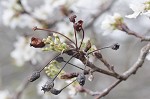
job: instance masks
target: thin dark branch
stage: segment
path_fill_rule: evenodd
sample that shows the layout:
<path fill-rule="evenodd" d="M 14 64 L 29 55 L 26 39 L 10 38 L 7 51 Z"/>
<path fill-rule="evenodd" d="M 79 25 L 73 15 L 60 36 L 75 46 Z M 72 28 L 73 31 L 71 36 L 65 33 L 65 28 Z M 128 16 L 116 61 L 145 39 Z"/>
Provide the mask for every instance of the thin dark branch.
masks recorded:
<path fill-rule="evenodd" d="M 72 56 L 71 57 L 64 65 L 57 74 L 53 79 L 53 82 L 56 78 L 64 68 L 70 61 L 71 59 L 77 55 L 77 53 L 76 53 Z"/>
<path fill-rule="evenodd" d="M 107 46 L 107 47 L 100 48 L 87 53 L 87 55 L 91 54 L 91 53 L 101 50 L 108 48 L 111 48 L 111 46 Z"/>
<path fill-rule="evenodd" d="M 84 38 L 85 32 L 84 34 L 84 29 L 82 27 L 81 31 L 82 29 L 82 38 L 79 48 L 80 49 L 82 45 Z"/>
<path fill-rule="evenodd" d="M 71 63 L 67 63 L 69 64 L 82 70 L 84 70 L 84 69 L 78 66 Z M 66 62 L 68 61 L 63 61 Z"/>
<path fill-rule="evenodd" d="M 74 31 L 75 41 L 76 49 L 78 49 L 78 45 L 77 42 L 78 44 L 77 40 L 77 36 L 76 29 L 74 27 Z"/>
<path fill-rule="evenodd" d="M 69 38 L 63 34 L 56 31 L 55 31 L 48 29 L 44 29 L 35 27 L 32 29 L 37 30 L 41 30 L 49 32 L 52 32 L 60 35 L 64 37 L 74 44 L 75 46 L 77 45 L 73 42 L 75 41 L 73 41 Z"/>
<path fill-rule="evenodd" d="M 46 64 L 39 72 L 40 72 L 47 66 L 48 66 L 50 62 L 51 62 L 61 55 L 61 53 L 57 55 Z"/>

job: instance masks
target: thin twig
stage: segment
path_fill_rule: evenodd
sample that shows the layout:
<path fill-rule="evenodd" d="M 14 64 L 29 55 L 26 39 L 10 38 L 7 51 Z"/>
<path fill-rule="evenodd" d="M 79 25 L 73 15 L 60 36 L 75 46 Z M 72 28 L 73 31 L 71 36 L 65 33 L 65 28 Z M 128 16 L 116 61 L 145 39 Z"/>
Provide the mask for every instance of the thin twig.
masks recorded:
<path fill-rule="evenodd" d="M 80 49 L 82 45 L 84 38 L 85 32 L 84 34 L 84 29 L 82 27 L 81 31 L 82 29 L 82 38 L 79 48 Z"/>
<path fill-rule="evenodd" d="M 131 75 L 136 73 L 138 69 L 142 66 L 146 57 L 146 56 L 148 53 L 150 49 L 150 43 L 149 43 L 141 49 L 141 52 L 137 60 L 131 67 L 132 68 L 130 68 L 125 72 L 124 72 L 122 77 L 125 79 L 120 79 L 118 80 L 109 87 L 107 88 L 99 94 L 96 98 L 96 99 L 100 99 L 100 98 L 105 96 L 114 88 L 120 83 L 125 80 L 129 78 Z"/>
<path fill-rule="evenodd" d="M 61 55 L 61 53 L 57 55 L 46 64 L 39 72 L 41 72 L 45 67 L 49 65 L 50 62 L 54 60 Z"/>
<path fill-rule="evenodd" d="M 103 47 L 92 51 L 87 53 L 88 55 L 94 52 L 101 50 L 108 48 L 111 48 L 111 46 L 106 46 L 108 47 Z"/>
<path fill-rule="evenodd" d="M 121 83 L 122 80 L 118 80 L 115 82 L 107 88 L 105 89 L 101 92 L 99 94 L 95 99 L 99 99 L 105 96 L 114 88 L 120 83 Z"/>
<path fill-rule="evenodd" d="M 75 45 L 76 45 L 76 49 L 78 49 L 78 45 L 77 42 L 78 44 L 77 39 L 77 35 L 76 30 L 73 26 L 74 30 L 75 42 L 76 42 Z"/>
<path fill-rule="evenodd" d="M 123 77 L 126 79 L 131 76 L 131 75 L 136 73 L 136 72 L 143 64 L 147 54 L 148 54 L 148 53 L 150 49 L 150 43 L 149 43 L 141 49 L 141 52 L 137 60 L 133 65 L 133 66 L 130 67 L 127 71 L 123 73 Z"/>
<path fill-rule="evenodd" d="M 84 69 L 78 66 L 71 63 L 67 63 L 69 64 L 82 70 L 84 70 Z M 68 61 L 63 61 L 66 62 Z"/>
<path fill-rule="evenodd" d="M 136 37 L 140 39 L 142 40 L 140 41 L 150 41 L 150 37 L 148 36 L 143 36 L 139 34 L 134 31 L 130 30 L 126 24 L 122 24 L 119 28 L 118 26 L 118 29 L 125 32 L 129 35 L 135 36 Z"/>
<path fill-rule="evenodd" d="M 53 82 L 59 74 L 70 61 L 71 59 L 77 55 L 77 53 L 76 53 L 72 56 L 71 57 L 64 65 L 59 71 L 55 77 L 53 78 Z"/>
<path fill-rule="evenodd" d="M 69 38 L 63 34 L 56 31 L 51 30 L 49 29 L 45 29 L 34 27 L 34 30 L 41 30 L 49 32 L 53 32 L 60 35 L 64 37 L 74 44 L 75 46 L 77 45 L 73 42 L 75 41 L 73 41 Z"/>

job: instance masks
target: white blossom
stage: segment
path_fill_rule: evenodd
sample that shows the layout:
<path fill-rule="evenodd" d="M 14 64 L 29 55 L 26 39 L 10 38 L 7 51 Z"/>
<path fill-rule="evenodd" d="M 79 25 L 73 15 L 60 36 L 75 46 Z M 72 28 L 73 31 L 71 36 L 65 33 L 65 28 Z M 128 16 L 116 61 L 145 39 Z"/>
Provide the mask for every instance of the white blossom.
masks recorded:
<path fill-rule="evenodd" d="M 140 2 L 136 1 L 132 4 L 129 5 L 129 7 L 133 10 L 133 14 L 128 15 L 125 17 L 130 18 L 135 18 L 140 15 L 144 15 L 150 17 L 150 0 L 142 0 L 141 2 L 139 1 Z"/>
<path fill-rule="evenodd" d="M 22 36 L 18 36 L 17 38 L 17 42 L 14 43 L 14 45 L 15 49 L 11 52 L 11 57 L 14 59 L 17 66 L 21 66 L 24 65 L 25 62 L 30 61 L 31 61 L 32 64 L 35 64 L 39 61 L 41 61 L 41 59 L 38 53 L 41 51 L 38 49 L 36 49 L 32 47 L 30 47 L 29 38 L 24 37 Z"/>
<path fill-rule="evenodd" d="M 0 90 L 0 98 L 3 99 L 9 99 L 10 95 L 8 90 Z"/>
<path fill-rule="evenodd" d="M 149 52 L 147 56 L 146 57 L 147 60 L 150 60 L 150 49 Z"/>
<path fill-rule="evenodd" d="M 9 26 L 14 29 L 17 27 L 24 28 L 24 27 L 28 27 L 30 28 L 34 26 L 41 26 L 34 18 L 27 14 L 23 14 L 21 13 L 23 10 L 20 4 L 17 3 L 17 0 L 11 0 L 7 1 L 4 1 L 0 3 L 5 7 L 2 17 L 2 21 L 5 26 Z M 25 4 L 25 8 L 27 6 L 26 2 L 23 0 L 23 4 Z M 26 8 L 29 10 L 32 10 L 28 8 L 30 7 Z"/>
<path fill-rule="evenodd" d="M 44 20 L 51 19 L 56 20 L 54 19 L 59 19 L 59 20 L 62 18 L 61 15 L 62 17 L 61 13 L 60 6 L 65 4 L 67 0 L 44 0 L 44 4 L 39 7 L 35 8 L 33 14 L 36 18 Z"/>
<path fill-rule="evenodd" d="M 103 29 L 105 32 L 104 31 L 103 35 L 107 35 L 112 32 L 112 31 L 116 29 L 115 24 L 117 24 L 118 20 L 123 20 L 122 19 L 122 16 L 118 13 L 114 13 L 114 15 L 113 16 L 109 15 L 106 16 L 104 20 L 103 22 L 102 20 L 101 29 Z M 119 22 L 120 22 L 121 21 L 119 21 Z"/>

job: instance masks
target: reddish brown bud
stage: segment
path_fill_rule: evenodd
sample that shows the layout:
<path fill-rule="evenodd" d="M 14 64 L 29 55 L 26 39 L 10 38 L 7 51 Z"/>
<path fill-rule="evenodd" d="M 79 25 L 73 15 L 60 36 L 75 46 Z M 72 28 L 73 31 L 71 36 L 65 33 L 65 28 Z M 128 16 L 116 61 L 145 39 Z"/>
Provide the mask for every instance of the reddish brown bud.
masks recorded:
<path fill-rule="evenodd" d="M 32 46 L 36 48 L 41 48 L 45 46 L 44 42 L 40 39 L 38 38 L 32 37 L 31 40 L 30 46 Z"/>
<path fill-rule="evenodd" d="M 78 76 L 80 74 L 76 73 L 66 73 L 60 76 L 62 77 L 59 78 L 64 79 L 71 79 Z"/>
<path fill-rule="evenodd" d="M 72 22 L 75 23 L 75 19 L 77 16 L 75 15 L 71 15 L 69 19 L 71 23 Z"/>
<path fill-rule="evenodd" d="M 83 23 L 82 19 L 81 21 L 80 19 L 77 23 L 74 23 L 74 26 L 75 30 L 79 32 L 80 31 L 81 31 Z"/>

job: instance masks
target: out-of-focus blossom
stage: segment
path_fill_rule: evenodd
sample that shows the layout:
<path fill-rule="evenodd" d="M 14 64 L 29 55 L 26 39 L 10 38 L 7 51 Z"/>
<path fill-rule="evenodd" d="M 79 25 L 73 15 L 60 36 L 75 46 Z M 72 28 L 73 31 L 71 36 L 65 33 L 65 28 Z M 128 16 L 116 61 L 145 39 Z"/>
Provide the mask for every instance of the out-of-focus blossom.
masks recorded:
<path fill-rule="evenodd" d="M 116 27 L 123 22 L 123 20 L 122 16 L 118 13 L 114 13 L 114 15 L 113 16 L 109 15 L 107 15 L 101 25 L 101 28 L 105 31 L 110 31 L 108 32 L 104 32 L 103 36 L 104 35 L 107 35 L 108 34 L 114 30 L 118 28 Z"/>
<path fill-rule="evenodd" d="M 142 0 L 141 2 L 137 1 L 136 1 L 132 4 L 129 5 L 132 10 L 134 11 L 133 14 L 125 16 L 128 18 L 135 18 L 140 15 L 144 15 L 150 17 L 150 0 Z"/>
<path fill-rule="evenodd" d="M 25 62 L 30 61 L 31 61 L 32 64 L 35 64 L 39 61 L 41 61 L 41 59 L 38 53 L 41 51 L 38 49 L 36 49 L 32 47 L 30 47 L 30 39 L 28 37 L 18 36 L 17 38 L 17 42 L 14 43 L 14 45 L 15 49 L 11 52 L 11 57 L 15 59 L 15 62 L 17 66 L 21 66 L 24 65 Z"/>
<path fill-rule="evenodd" d="M 62 16 L 62 13 L 60 9 L 61 9 L 61 5 L 66 5 L 64 4 L 68 1 L 66 0 L 44 0 L 44 4 L 39 7 L 35 8 L 33 14 L 35 17 L 42 20 L 53 19 L 52 21 L 56 19 L 57 19 L 61 20 Z"/>
<path fill-rule="evenodd" d="M 150 60 L 150 50 L 149 53 L 146 57 L 147 60 Z"/>
<path fill-rule="evenodd" d="M 95 0 L 93 3 L 93 0 L 77 0 L 76 3 L 73 4 L 71 8 L 71 9 L 77 13 L 79 13 L 80 12 L 81 14 L 81 11 L 85 13 L 81 15 L 84 15 L 82 16 L 89 15 L 90 12 L 90 14 L 94 14 L 99 10 L 97 9 L 101 6 L 100 5 L 104 4 L 107 0 Z"/>
<path fill-rule="evenodd" d="M 68 86 L 67 88 L 69 91 L 68 92 L 69 96 L 73 98 L 77 93 L 77 91 L 75 87 L 77 83 L 75 81 L 74 83 Z M 74 80 L 66 80 L 66 84 L 67 82 L 68 84 L 72 82 Z"/>
<path fill-rule="evenodd" d="M 9 99 L 10 97 L 10 95 L 8 90 L 0 90 L 0 98 L 3 99 Z"/>
<path fill-rule="evenodd" d="M 2 16 L 2 21 L 5 26 L 8 26 L 14 29 L 17 27 L 24 28 L 24 27 L 28 27 L 30 28 L 36 25 L 36 26 L 40 26 L 40 25 L 34 18 L 27 14 L 23 13 L 24 11 L 24 10 L 18 1 L 19 0 L 11 0 L 7 1 L 4 1 L 0 3 L 5 7 L 5 9 Z"/>

